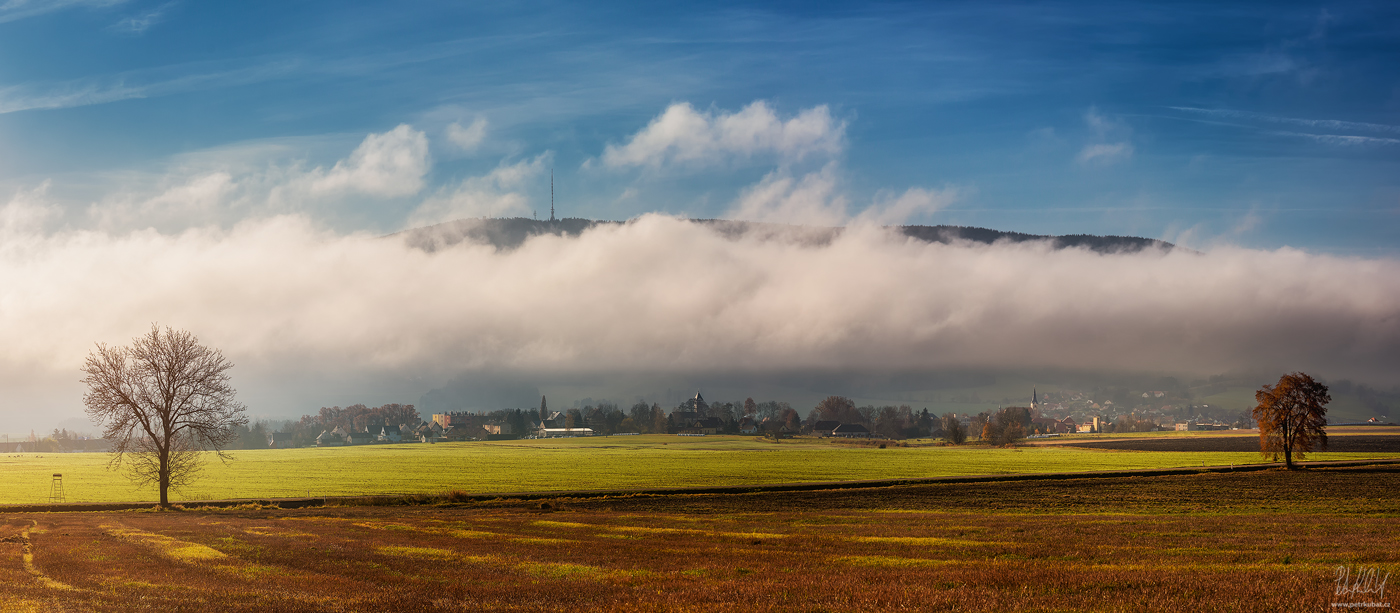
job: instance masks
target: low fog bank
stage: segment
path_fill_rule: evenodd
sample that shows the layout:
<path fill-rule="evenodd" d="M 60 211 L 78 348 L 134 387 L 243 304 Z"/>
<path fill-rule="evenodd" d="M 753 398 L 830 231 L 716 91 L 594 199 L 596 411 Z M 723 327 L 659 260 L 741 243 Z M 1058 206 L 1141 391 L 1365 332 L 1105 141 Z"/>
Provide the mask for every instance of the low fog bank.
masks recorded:
<path fill-rule="evenodd" d="M 8 226 L 0 240 L 0 406 L 7 429 L 42 427 L 82 412 L 78 369 L 95 342 L 123 345 L 155 323 L 189 329 L 233 360 L 235 383 L 254 414 L 294 416 L 333 404 L 412 402 L 463 373 L 494 373 L 548 390 L 546 382 L 731 375 L 934 372 L 951 369 L 1053 369 L 1200 374 L 1302 370 L 1389 388 L 1400 380 L 1400 263 L 1278 250 L 1217 249 L 1209 253 L 1155 249 L 1110 254 L 1040 242 L 932 243 L 876 227 L 850 227 L 825 242 L 731 232 L 666 216 L 649 215 L 630 222 L 591 227 L 574 236 L 538 235 L 507 251 L 470 240 L 425 251 L 404 238 L 333 234 L 295 215 L 244 222 L 229 230 L 201 229 L 178 233 L 28 232 Z"/>

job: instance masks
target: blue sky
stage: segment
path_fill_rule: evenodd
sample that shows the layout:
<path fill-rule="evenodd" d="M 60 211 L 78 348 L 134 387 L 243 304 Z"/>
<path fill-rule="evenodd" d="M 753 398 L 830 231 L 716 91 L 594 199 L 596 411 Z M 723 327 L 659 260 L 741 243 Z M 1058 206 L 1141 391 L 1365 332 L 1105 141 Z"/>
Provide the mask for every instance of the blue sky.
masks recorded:
<path fill-rule="evenodd" d="M 0 0 L 0 421 L 41 426 L 82 414 L 77 370 L 95 342 L 122 344 L 158 323 L 192 331 L 238 363 L 238 388 L 256 415 L 296 416 L 320 406 L 409 402 L 459 376 L 519 378 L 555 395 L 620 399 L 692 387 L 695 373 L 790 374 L 928 372 L 952 368 L 1040 368 L 1179 373 L 1183 376 L 1294 370 L 1394 387 L 1400 341 L 1400 4 L 1134 3 L 682 4 L 199 2 L 126 0 Z M 552 171 L 560 216 L 639 220 L 567 240 L 542 237 L 505 253 L 469 244 L 428 253 L 381 235 L 457 218 L 548 215 Z M 1117 234 L 1163 238 L 1198 250 L 1105 255 L 1033 245 L 915 245 L 869 225 L 960 224 L 1040 234 Z M 780 232 L 732 237 L 676 219 L 683 216 L 851 226 L 839 239 L 818 248 Z"/>
<path fill-rule="evenodd" d="M 541 169 L 509 189 L 524 200 L 491 214 L 509 215 L 547 206 L 548 167 L 554 167 L 562 215 L 620 220 L 653 210 L 702 217 L 725 216 L 766 177 L 823 175 L 850 215 L 885 196 L 921 187 L 947 196 L 902 221 L 973 225 L 1035 233 L 1131 234 L 1176 240 L 1204 248 L 1222 244 L 1394 257 L 1400 239 L 1400 7 L 1393 3 L 807 3 L 740 5 L 713 2 L 648 5 L 585 3 L 148 2 L 139 0 L 10 0 L 0 6 L 0 185 L 12 193 L 43 188 L 45 200 L 70 212 L 104 206 L 120 193 L 158 192 L 191 168 L 326 167 L 346 158 L 364 138 L 405 124 L 424 135 L 430 149 L 420 191 L 323 204 L 309 213 L 337 230 L 389 231 L 429 218 L 411 213 L 431 191 L 537 157 Z M 789 156 L 782 151 L 728 152 L 704 163 L 615 166 L 599 163 L 608 146 L 622 147 L 676 102 L 714 118 L 739 112 L 758 100 L 782 122 L 821 106 L 830 114 L 835 144 L 811 155 Z M 447 126 L 468 129 L 480 119 L 482 128 L 472 148 L 453 147 Z"/>

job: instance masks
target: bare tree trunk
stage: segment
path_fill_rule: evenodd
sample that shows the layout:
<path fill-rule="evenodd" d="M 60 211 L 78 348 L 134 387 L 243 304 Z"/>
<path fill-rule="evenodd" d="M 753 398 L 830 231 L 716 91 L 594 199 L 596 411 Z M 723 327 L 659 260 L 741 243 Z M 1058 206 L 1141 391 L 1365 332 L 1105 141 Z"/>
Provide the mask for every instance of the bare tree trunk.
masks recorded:
<path fill-rule="evenodd" d="M 1293 440 L 1291 424 L 1285 421 L 1283 442 L 1286 468 L 1288 470 L 1294 470 L 1295 468 L 1292 462 L 1291 454 L 1294 441 Z"/>
<path fill-rule="evenodd" d="M 160 459 L 161 465 L 159 471 L 159 491 L 160 501 L 159 503 L 162 508 L 169 508 L 168 495 L 168 491 L 170 479 L 170 472 L 168 455 L 167 451 Z"/>

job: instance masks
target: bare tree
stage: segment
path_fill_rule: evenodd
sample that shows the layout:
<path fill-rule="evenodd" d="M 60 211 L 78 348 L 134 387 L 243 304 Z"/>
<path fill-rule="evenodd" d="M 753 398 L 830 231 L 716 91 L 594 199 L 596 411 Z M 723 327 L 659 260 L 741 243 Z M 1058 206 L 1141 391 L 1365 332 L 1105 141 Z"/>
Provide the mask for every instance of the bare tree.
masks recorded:
<path fill-rule="evenodd" d="M 829 420 L 845 423 L 852 423 L 869 424 L 868 416 L 862 415 L 851 399 L 841 396 L 829 396 L 817 405 L 809 418 L 812 422 Z"/>
<path fill-rule="evenodd" d="M 961 444 L 966 440 L 967 434 L 966 428 L 961 425 L 960 421 L 954 413 L 945 413 L 942 417 L 942 428 L 944 432 L 944 438 L 948 441 L 954 444 Z"/>
<path fill-rule="evenodd" d="M 161 506 L 168 506 L 168 488 L 188 485 L 200 474 L 201 451 L 213 450 L 221 460 L 227 460 L 221 449 L 237 437 L 235 427 L 246 425 L 245 407 L 237 402 L 227 372 L 232 366 L 218 350 L 202 346 L 192 333 L 153 325 L 149 333 L 137 338 L 127 347 L 110 347 L 101 343 L 87 358 L 83 370 L 88 391 L 83 398 L 88 416 L 97 423 L 105 423 L 104 437 L 112 442 L 113 456 L 108 468 L 118 469 L 125 463 L 132 479 L 140 485 L 158 484 Z"/>
<path fill-rule="evenodd" d="M 1316 446 L 1326 448 L 1326 404 L 1331 401 L 1327 386 L 1300 372 L 1284 375 L 1275 386 L 1266 385 L 1256 392 L 1257 407 L 1252 411 L 1260 432 L 1261 453 L 1272 455 L 1275 460 L 1281 452 L 1288 470 L 1294 469 L 1293 458 L 1295 452 L 1299 459 Z"/>

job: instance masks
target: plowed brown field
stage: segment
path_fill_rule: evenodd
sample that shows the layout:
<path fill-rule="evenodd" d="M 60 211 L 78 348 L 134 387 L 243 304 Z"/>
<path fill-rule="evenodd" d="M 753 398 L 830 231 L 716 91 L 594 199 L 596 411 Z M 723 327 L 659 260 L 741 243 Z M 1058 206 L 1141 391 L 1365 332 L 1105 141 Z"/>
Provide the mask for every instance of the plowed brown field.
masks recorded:
<path fill-rule="evenodd" d="M 408 507 L 353 507 L 15 514 L 0 517 L 0 611 L 573 611 L 863 611 L 876 610 L 1315 611 L 1329 609 L 1337 566 L 1394 568 L 1400 558 L 1400 468 L 1380 467 L 1157 477 L 926 485 L 850 490 L 747 494 L 641 496 L 584 500 L 512 501 Z"/>

